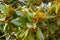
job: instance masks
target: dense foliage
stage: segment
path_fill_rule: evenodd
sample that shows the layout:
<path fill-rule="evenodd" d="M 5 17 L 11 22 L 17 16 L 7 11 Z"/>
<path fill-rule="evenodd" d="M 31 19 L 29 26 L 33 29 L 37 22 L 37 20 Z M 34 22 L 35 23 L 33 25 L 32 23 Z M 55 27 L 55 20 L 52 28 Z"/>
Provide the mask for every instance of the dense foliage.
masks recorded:
<path fill-rule="evenodd" d="M 3 40 L 60 40 L 60 1 L 58 0 L 22 0 L 24 1 L 18 0 L 4 0 L 0 2 L 0 39 Z"/>

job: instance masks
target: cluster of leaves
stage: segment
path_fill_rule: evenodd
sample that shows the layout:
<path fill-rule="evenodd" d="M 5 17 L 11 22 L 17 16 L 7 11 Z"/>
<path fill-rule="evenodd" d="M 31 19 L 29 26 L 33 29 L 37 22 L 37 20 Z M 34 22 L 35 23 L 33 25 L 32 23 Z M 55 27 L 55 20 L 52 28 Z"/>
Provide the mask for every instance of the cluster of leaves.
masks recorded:
<path fill-rule="evenodd" d="M 38 0 L 37 2 L 33 0 L 25 1 L 28 3 L 24 3 L 22 4 L 26 4 L 22 6 L 22 5 L 18 3 L 19 1 L 18 2 L 16 2 L 13 0 L 13 3 L 11 0 L 11 2 L 7 0 L 6 0 L 4 1 L 2 2 L 4 3 L 0 3 L 0 30 L 3 35 L 0 36 L 0 38 L 5 37 L 6 40 L 60 40 L 60 34 L 59 36 L 60 32 L 59 29 L 60 31 L 60 2 L 58 1 L 59 2 L 55 1 L 51 2 L 51 4 L 49 5 L 45 4 L 47 5 L 43 4 L 46 6 L 41 6 L 42 4 L 41 0 Z M 17 3 L 19 4 L 17 6 L 16 8 L 16 3 Z M 13 6 L 14 3 L 15 6 Z"/>

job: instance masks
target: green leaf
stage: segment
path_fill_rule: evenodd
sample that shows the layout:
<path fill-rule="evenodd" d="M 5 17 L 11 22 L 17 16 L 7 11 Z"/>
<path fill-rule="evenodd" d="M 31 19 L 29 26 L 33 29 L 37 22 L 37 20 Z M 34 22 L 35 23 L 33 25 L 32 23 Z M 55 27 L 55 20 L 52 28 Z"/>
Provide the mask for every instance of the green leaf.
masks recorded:
<path fill-rule="evenodd" d="M 32 3 L 34 3 L 34 0 L 28 0 Z"/>
<path fill-rule="evenodd" d="M 1 12 L 0 15 L 0 21 L 5 21 L 5 17 Z"/>
<path fill-rule="evenodd" d="M 46 22 L 48 30 L 52 33 L 55 31 L 55 26 L 53 25 L 53 21 L 49 19 L 46 21 Z"/>
<path fill-rule="evenodd" d="M 26 32 L 26 30 L 22 30 L 22 31 L 19 35 L 19 37 L 23 38 Z"/>
<path fill-rule="evenodd" d="M 33 23 L 33 27 L 35 30 L 36 26 L 36 23 Z"/>
<path fill-rule="evenodd" d="M 1 12 L 0 14 L 0 18 L 3 18 L 4 16 Z"/>
<path fill-rule="evenodd" d="M 57 25 L 60 26 L 60 19 L 58 19 Z"/>
<path fill-rule="evenodd" d="M 5 33 L 10 33 L 11 32 L 12 24 L 10 23 L 6 23 L 3 30 Z"/>
<path fill-rule="evenodd" d="M 2 31 L 4 26 L 4 23 L 0 23 L 0 31 Z"/>
<path fill-rule="evenodd" d="M 37 38 L 37 40 L 44 40 L 44 37 L 41 31 L 42 30 L 38 28 L 38 31 L 36 32 Z"/>
<path fill-rule="evenodd" d="M 29 31 L 29 30 L 28 28 L 25 32 L 25 36 L 24 34 L 23 40 L 25 40 L 27 38 Z"/>
<path fill-rule="evenodd" d="M 56 8 L 56 4 L 55 3 L 52 7 L 51 11 L 54 13 L 55 13 Z"/>
<path fill-rule="evenodd" d="M 34 35 L 32 31 L 30 31 L 28 36 L 28 40 L 34 40 Z"/>
<path fill-rule="evenodd" d="M 14 25 L 24 28 L 28 27 L 26 25 L 26 21 L 24 17 L 21 17 L 19 18 L 14 19 L 11 21 Z"/>
<path fill-rule="evenodd" d="M 16 11 L 16 14 L 19 16 L 23 16 L 22 11 Z"/>
<path fill-rule="evenodd" d="M 27 17 L 28 21 L 31 21 L 31 18 L 28 14 Z"/>
<path fill-rule="evenodd" d="M 30 28 L 32 27 L 32 24 L 30 23 L 26 23 L 27 27 Z"/>
<path fill-rule="evenodd" d="M 13 19 L 11 22 L 17 26 L 20 26 L 21 25 L 19 21 L 19 18 L 15 18 L 17 19 Z"/>
<path fill-rule="evenodd" d="M 0 11 L 4 13 L 8 12 L 7 11 L 6 5 L 4 4 L 0 4 Z"/>

